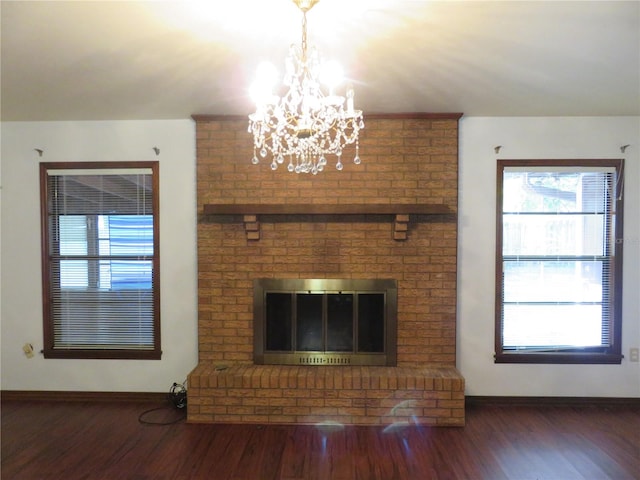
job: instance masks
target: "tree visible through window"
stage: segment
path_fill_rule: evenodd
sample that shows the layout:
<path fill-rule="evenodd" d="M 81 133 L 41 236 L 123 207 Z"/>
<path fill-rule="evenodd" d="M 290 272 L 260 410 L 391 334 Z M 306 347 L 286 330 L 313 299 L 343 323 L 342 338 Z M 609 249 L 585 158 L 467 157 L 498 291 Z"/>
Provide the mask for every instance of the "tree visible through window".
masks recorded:
<path fill-rule="evenodd" d="M 158 200 L 157 162 L 119 162 L 115 163 L 41 163 L 44 320 L 45 358 L 160 358 Z"/>
<path fill-rule="evenodd" d="M 615 240 L 622 237 L 622 166 L 620 161 L 555 161 L 501 160 L 498 164 L 497 252 L 496 275 L 496 362 L 566 363 L 621 363 L 621 311 L 622 243 Z"/>

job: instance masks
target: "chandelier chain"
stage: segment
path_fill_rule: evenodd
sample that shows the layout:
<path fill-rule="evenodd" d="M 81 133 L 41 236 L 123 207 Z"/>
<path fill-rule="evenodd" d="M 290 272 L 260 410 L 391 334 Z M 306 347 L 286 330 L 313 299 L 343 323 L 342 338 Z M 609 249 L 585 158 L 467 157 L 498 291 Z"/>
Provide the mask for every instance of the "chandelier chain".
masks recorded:
<path fill-rule="evenodd" d="M 302 38 L 301 43 L 302 57 L 302 61 L 306 63 L 307 59 L 307 21 L 306 12 L 303 12 L 302 23 Z"/>

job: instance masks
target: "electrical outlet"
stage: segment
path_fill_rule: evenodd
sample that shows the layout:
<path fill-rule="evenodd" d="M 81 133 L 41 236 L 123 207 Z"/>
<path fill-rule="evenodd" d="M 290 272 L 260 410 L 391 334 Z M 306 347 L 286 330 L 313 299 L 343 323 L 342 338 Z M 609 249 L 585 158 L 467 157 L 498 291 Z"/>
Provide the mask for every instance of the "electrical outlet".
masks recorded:
<path fill-rule="evenodd" d="M 23 345 L 22 349 L 27 358 L 33 358 L 34 354 L 33 346 L 31 344 L 27 343 Z"/>
<path fill-rule="evenodd" d="M 630 362 L 640 362 L 640 349 L 636 347 L 637 348 L 630 348 L 630 352 L 629 359 Z"/>

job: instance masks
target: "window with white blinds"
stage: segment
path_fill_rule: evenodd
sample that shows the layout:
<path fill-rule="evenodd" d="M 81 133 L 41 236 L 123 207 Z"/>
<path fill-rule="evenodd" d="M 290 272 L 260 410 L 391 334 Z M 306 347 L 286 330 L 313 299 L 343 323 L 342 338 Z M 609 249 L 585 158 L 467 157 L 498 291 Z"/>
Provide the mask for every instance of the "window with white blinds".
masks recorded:
<path fill-rule="evenodd" d="M 44 323 L 44 354 L 46 358 L 121 358 L 160 359 L 159 264 L 159 228 L 158 162 L 97 162 L 93 163 L 42 163 L 40 172 L 42 207 Z"/>
<path fill-rule="evenodd" d="M 498 167 L 497 248 L 496 277 L 496 362 L 557 363 L 621 363 L 621 303 L 622 261 L 622 231 L 622 163 L 618 160 L 559 161 L 499 160 Z"/>

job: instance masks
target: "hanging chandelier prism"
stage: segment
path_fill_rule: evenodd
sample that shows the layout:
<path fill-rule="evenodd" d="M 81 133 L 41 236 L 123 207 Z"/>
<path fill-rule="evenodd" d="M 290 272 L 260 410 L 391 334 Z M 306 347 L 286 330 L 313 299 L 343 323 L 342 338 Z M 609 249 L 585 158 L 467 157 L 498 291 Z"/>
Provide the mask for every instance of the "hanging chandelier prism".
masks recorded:
<path fill-rule="evenodd" d="M 249 115 L 248 132 L 253 135 L 254 143 L 252 163 L 257 164 L 263 159 L 271 158 L 271 169 L 275 170 L 286 161 L 288 172 L 318 174 L 327 164 L 327 155 L 336 155 L 336 170 L 343 170 L 342 156 L 345 146 L 355 143 L 354 164 L 360 164 L 358 133 L 364 126 L 362 111 L 354 109 L 354 89 L 348 85 L 345 97 L 335 94 L 334 89 L 341 80 L 341 73 L 335 64 L 321 64 L 317 49 L 307 47 L 307 27 L 306 14 L 319 0 L 292 0 L 302 12 L 302 45 L 291 45 L 285 64 L 285 73 L 283 81 L 286 91 L 281 97 L 274 94 L 273 89 L 277 75 L 274 67 L 267 64 L 259 66 L 257 79 L 250 89 L 256 105 L 256 111 Z M 323 91 L 321 84 L 327 86 L 328 90 Z"/>

